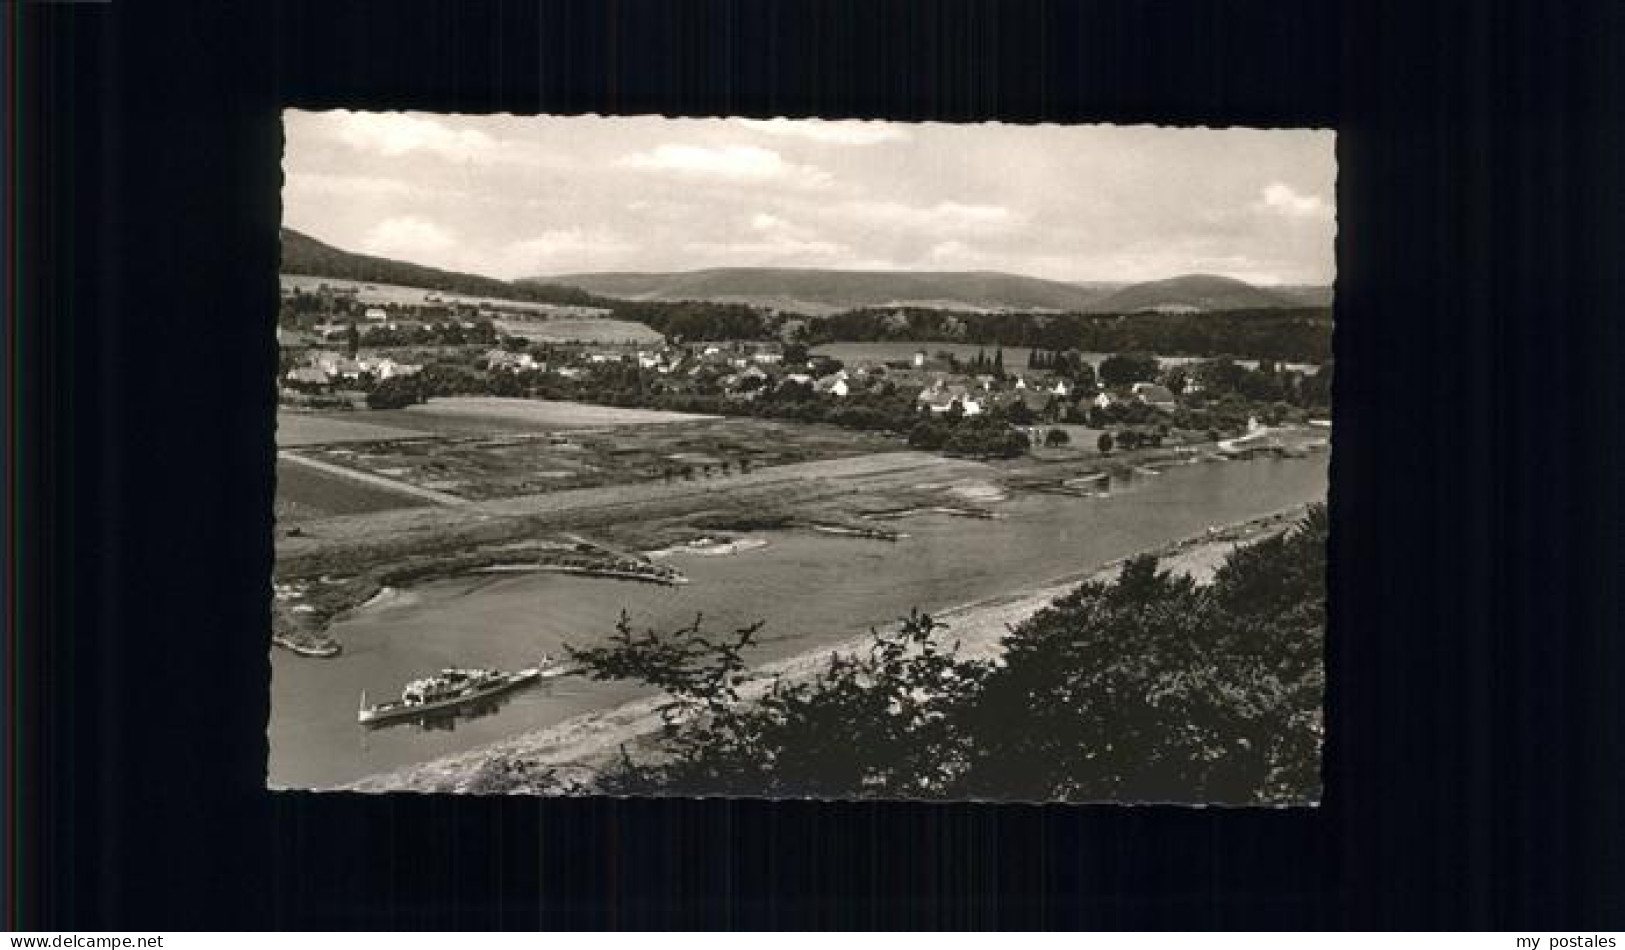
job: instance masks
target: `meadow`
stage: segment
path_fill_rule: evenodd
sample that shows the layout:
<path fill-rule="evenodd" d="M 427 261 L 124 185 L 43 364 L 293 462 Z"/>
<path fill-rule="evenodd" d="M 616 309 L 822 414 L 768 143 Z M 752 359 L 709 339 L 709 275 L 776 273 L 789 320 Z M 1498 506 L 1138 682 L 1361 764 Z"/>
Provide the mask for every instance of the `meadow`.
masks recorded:
<path fill-rule="evenodd" d="M 569 342 L 602 344 L 621 343 L 659 344 L 664 338 L 646 325 L 638 322 L 604 318 L 575 318 L 562 317 L 542 320 L 522 320 L 502 319 L 494 322 L 501 333 L 538 342 Z"/>

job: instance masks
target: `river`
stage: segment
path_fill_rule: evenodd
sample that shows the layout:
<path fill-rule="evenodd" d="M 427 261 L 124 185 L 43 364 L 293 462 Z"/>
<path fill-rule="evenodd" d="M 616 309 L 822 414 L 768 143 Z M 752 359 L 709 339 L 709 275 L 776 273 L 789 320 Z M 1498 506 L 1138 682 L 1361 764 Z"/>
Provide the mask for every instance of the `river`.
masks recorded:
<path fill-rule="evenodd" d="M 729 556 L 672 555 L 692 583 L 678 588 L 554 574 L 486 575 L 445 580 L 386 595 L 333 628 L 345 651 L 338 659 L 308 659 L 274 649 L 269 775 L 273 787 L 323 787 L 462 751 L 646 695 L 637 687 L 569 678 L 514 692 L 485 709 L 430 730 L 413 724 L 366 731 L 354 719 L 361 692 L 374 701 L 393 696 L 405 681 L 448 665 L 522 668 L 544 653 L 561 654 L 564 642 L 586 645 L 606 638 L 623 607 L 637 624 L 666 630 L 704 615 L 710 630 L 766 619 L 754 660 L 767 662 L 840 640 L 908 613 L 909 607 L 937 610 L 1020 590 L 1222 525 L 1326 497 L 1326 455 L 1191 465 L 1113 483 L 1108 498 L 1021 494 L 993 506 L 1004 517 L 991 521 L 925 513 L 891 523 L 910 536 L 894 543 L 797 532 L 762 532 L 765 547 Z"/>

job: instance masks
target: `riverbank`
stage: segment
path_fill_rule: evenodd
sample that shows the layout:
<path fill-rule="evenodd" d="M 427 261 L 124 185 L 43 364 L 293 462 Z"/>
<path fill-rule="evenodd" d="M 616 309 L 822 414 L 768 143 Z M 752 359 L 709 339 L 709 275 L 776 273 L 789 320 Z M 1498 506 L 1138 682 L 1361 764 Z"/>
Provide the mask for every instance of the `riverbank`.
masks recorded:
<path fill-rule="evenodd" d="M 665 697 L 654 696 L 610 709 L 579 715 L 562 723 L 466 752 L 358 780 L 342 788 L 359 791 L 477 792 L 492 771 L 519 760 L 544 768 L 558 769 L 567 778 L 577 769 L 585 775 L 609 761 L 623 746 L 635 749 L 658 735 L 662 722 L 659 709 Z M 965 656 L 996 657 L 1006 633 L 1084 580 L 1112 578 L 1126 559 L 1118 559 L 1042 582 L 1023 591 L 952 607 L 933 614 L 948 625 L 943 639 L 957 643 Z M 1165 570 L 1178 571 L 1206 583 L 1232 550 L 1282 532 L 1301 517 L 1303 506 L 1294 506 L 1265 516 L 1220 526 L 1146 552 L 1158 555 Z M 762 694 L 777 676 L 792 679 L 812 677 L 827 666 L 831 654 L 861 651 L 871 641 L 865 633 L 831 646 L 827 645 L 755 669 L 756 679 L 741 691 L 748 697 Z"/>
<path fill-rule="evenodd" d="M 1067 455 L 1029 456 L 998 464 L 1010 489 L 1088 496 L 1095 493 L 1112 480 L 1122 480 L 1139 475 L 1156 475 L 1173 468 L 1199 464 L 1224 463 L 1260 456 L 1296 458 L 1330 450 L 1325 430 L 1296 424 L 1261 430 L 1239 440 L 1245 444 L 1226 448 L 1226 442 L 1199 440 L 1115 450 L 1106 454 L 1083 448 Z"/>
<path fill-rule="evenodd" d="M 401 587 L 476 573 L 535 571 L 675 585 L 687 580 L 678 571 L 647 556 L 622 551 L 740 553 L 752 546 L 736 544 L 739 535 L 768 530 L 801 530 L 862 540 L 899 541 L 908 535 L 886 524 L 914 514 L 931 513 L 990 520 L 1000 515 L 986 506 L 1023 491 L 1094 496 L 1109 490 L 1109 478 L 1218 459 L 1183 446 L 1141 449 L 1089 460 L 1024 460 L 993 465 L 902 453 L 785 466 L 700 486 L 645 485 L 560 493 L 539 498 L 390 512 L 303 525 L 300 535 L 279 540 L 274 645 L 306 657 L 332 657 L 342 646 L 329 630 L 386 586 Z M 591 531 L 597 538 L 588 543 L 570 530 Z M 553 508 L 546 515 L 532 506 Z"/>

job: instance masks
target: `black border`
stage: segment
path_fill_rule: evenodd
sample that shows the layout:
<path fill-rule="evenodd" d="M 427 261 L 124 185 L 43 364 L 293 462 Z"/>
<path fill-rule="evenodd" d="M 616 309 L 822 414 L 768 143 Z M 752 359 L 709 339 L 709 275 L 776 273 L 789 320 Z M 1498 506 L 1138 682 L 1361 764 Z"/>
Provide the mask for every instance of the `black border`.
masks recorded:
<path fill-rule="evenodd" d="M 158 4 L 116 0 L 106 5 L 15 4 L 5 12 L 23 49 L 14 106 L 27 311 L 17 429 L 23 541 L 14 802 L 23 820 L 11 918 L 17 926 L 98 929 L 301 927 L 1283 927 L 1618 928 L 1623 917 L 1620 519 L 1621 213 L 1621 9 L 1614 5 L 1199 2 L 722 2 Z M 269 575 L 279 108 L 285 104 L 436 110 L 1329 126 L 1339 129 L 1340 215 L 1328 800 L 1318 812 L 880 804 L 386 799 L 263 792 L 266 659 L 263 642 Z"/>

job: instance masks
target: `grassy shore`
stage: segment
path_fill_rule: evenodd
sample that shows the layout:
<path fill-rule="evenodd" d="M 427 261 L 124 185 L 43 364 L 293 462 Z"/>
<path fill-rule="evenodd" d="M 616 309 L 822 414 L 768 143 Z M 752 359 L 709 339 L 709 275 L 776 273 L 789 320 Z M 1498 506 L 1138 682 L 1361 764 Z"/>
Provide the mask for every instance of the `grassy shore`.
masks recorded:
<path fill-rule="evenodd" d="M 465 792 L 479 789 L 490 770 L 516 759 L 568 773 L 575 769 L 585 775 L 609 762 L 623 748 L 646 747 L 660 731 L 662 697 L 658 696 L 579 716 L 565 722 L 482 748 L 359 780 L 344 787 L 357 791 Z M 1113 578 L 1122 565 L 1121 560 L 1052 579 L 1033 589 L 941 610 L 933 616 L 948 625 L 942 636 L 970 657 L 992 657 L 999 654 L 1006 633 L 1085 580 Z M 1236 546 L 1254 543 L 1284 531 L 1302 516 L 1304 506 L 1296 506 L 1266 516 L 1225 526 L 1155 549 L 1163 569 L 1183 573 L 1205 583 Z M 867 648 L 871 640 L 866 633 L 834 646 L 825 646 L 756 669 L 756 679 L 741 692 L 748 697 L 766 692 L 775 678 L 808 678 L 827 667 L 831 654 L 848 654 Z"/>
<path fill-rule="evenodd" d="M 331 625 L 377 597 L 383 590 L 403 588 L 442 579 L 494 571 L 574 574 L 670 585 L 687 583 L 686 577 L 676 569 L 643 556 L 621 552 L 579 538 L 571 537 L 554 541 L 524 541 L 496 544 L 452 554 L 422 554 L 383 564 L 357 565 L 350 571 L 338 570 L 279 579 L 274 588 L 273 643 L 305 657 L 331 657 L 340 653 L 340 646 L 327 631 Z"/>

